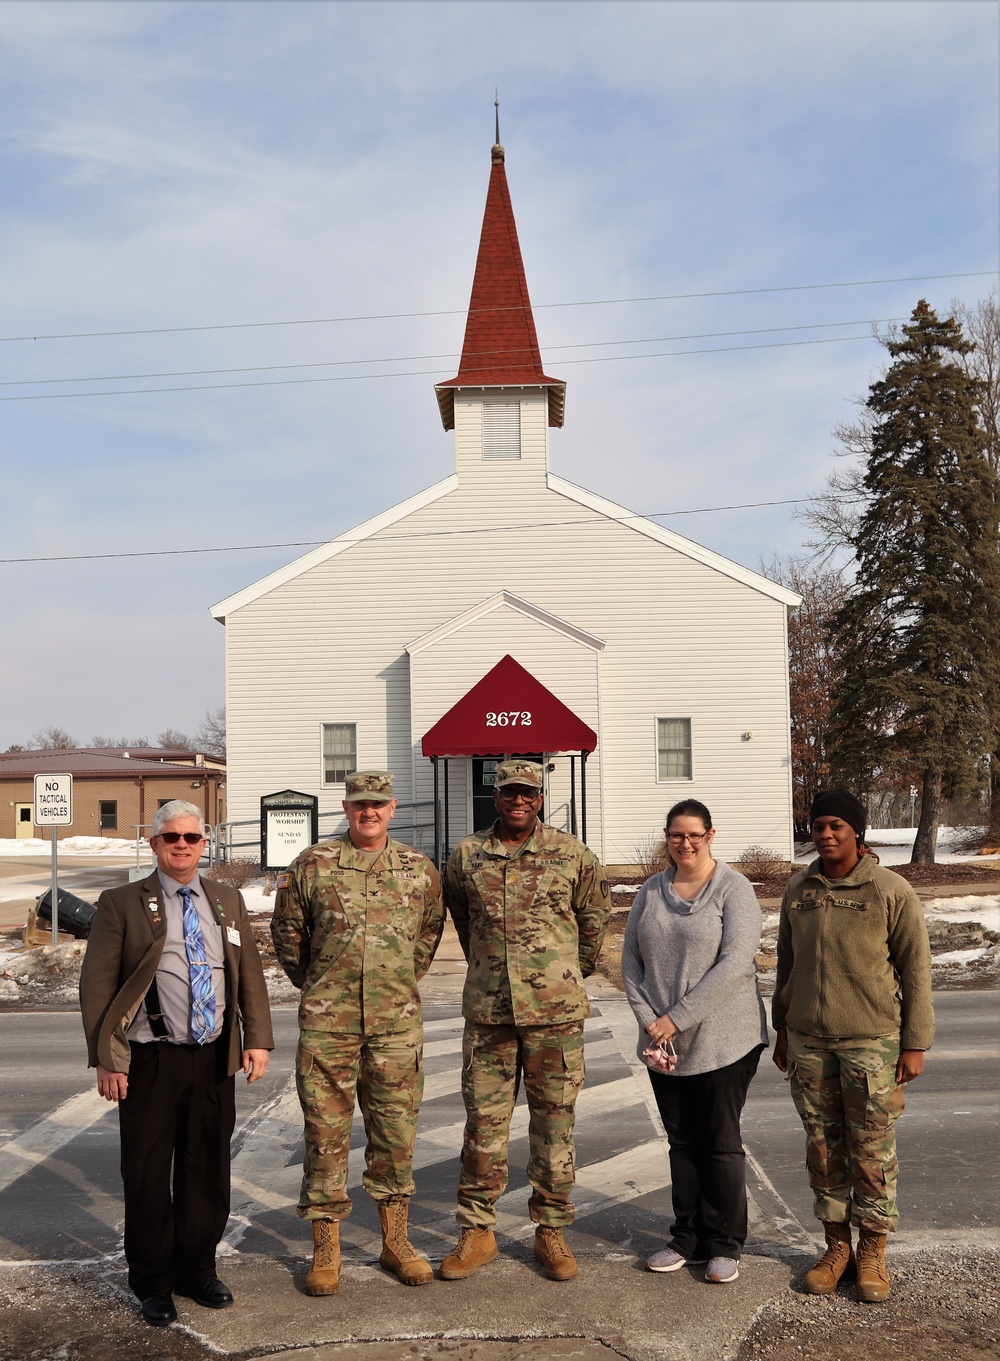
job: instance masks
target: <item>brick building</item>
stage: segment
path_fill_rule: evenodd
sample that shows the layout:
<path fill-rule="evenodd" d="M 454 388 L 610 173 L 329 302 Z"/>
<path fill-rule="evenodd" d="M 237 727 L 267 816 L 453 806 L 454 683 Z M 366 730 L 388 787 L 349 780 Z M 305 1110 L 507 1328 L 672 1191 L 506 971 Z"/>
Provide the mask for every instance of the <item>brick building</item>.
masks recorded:
<path fill-rule="evenodd" d="M 126 752 L 97 749 L 60 749 L 0 754 L 0 838 L 27 839 L 50 834 L 47 829 L 38 829 L 33 822 L 34 775 L 39 774 L 69 774 L 73 776 L 73 825 L 57 828 L 60 839 L 82 835 L 134 839 L 137 825 L 143 828 L 144 837 L 159 805 L 173 799 L 182 798 L 198 806 L 207 822 L 214 824 L 226 818 L 226 770 L 219 758 L 195 752 L 178 752 L 144 748 Z"/>

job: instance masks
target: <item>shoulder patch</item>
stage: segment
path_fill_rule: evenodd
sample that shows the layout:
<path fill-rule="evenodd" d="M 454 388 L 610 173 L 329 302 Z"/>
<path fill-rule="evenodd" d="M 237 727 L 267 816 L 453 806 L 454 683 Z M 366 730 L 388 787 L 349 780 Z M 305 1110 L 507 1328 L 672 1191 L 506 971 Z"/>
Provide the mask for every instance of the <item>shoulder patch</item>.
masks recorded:
<path fill-rule="evenodd" d="M 289 882 L 289 875 L 287 872 L 281 873 L 277 876 L 276 886 L 278 890 L 286 888 Z"/>

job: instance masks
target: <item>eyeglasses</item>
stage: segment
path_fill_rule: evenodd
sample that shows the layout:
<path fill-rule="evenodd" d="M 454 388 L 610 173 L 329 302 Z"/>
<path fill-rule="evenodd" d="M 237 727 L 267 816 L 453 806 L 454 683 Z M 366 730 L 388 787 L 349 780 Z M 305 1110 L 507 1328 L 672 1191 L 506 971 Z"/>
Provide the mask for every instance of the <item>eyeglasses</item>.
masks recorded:
<path fill-rule="evenodd" d="M 669 842 L 676 845 L 680 845 L 686 841 L 696 848 L 705 840 L 709 833 L 706 832 L 692 834 L 686 833 L 667 833 L 667 838 Z"/>
<path fill-rule="evenodd" d="M 176 844 L 182 840 L 189 846 L 194 846 L 205 840 L 203 834 L 190 832 L 181 833 L 173 832 L 162 832 L 158 834 L 159 839 L 170 845 Z"/>
<path fill-rule="evenodd" d="M 501 799 L 505 801 L 512 802 L 519 798 L 523 798 L 526 802 L 530 802 L 534 801 L 541 796 L 541 791 L 530 787 L 504 787 L 497 790 Z"/>

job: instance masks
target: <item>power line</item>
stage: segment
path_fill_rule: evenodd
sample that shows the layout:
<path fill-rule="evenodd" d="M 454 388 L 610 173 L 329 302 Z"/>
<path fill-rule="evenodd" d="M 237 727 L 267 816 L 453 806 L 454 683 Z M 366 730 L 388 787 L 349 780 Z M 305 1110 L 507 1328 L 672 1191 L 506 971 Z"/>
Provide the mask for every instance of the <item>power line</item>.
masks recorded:
<path fill-rule="evenodd" d="M 247 382 L 179 385 L 151 388 L 115 389 L 61 393 L 33 393 L 0 397 L 0 402 L 52 401 L 73 398 L 96 398 L 113 396 L 205 391 L 393 379 L 412 376 L 434 376 L 437 370 L 406 370 L 406 371 L 281 379 L 257 380 Z M 556 361 L 562 367 L 583 364 L 619 362 L 658 358 L 797 347 L 873 339 L 870 333 L 858 336 L 832 337 L 782 342 L 770 342 L 758 345 L 726 346 L 620 356 L 597 356 Z M 483 382 L 489 386 L 498 385 L 495 377 L 505 366 L 492 363 L 481 370 L 491 376 Z M 471 381 L 477 370 L 473 368 L 467 372 L 465 385 L 476 385 Z M 505 367 L 522 369 L 523 361 Z M 533 386 L 519 381 L 518 386 Z"/>
<path fill-rule="evenodd" d="M 76 382 L 101 382 L 285 371 L 380 363 L 394 363 L 452 359 L 460 358 L 458 351 L 434 354 L 372 357 L 361 359 L 247 366 L 232 368 L 103 375 L 81 375 L 59 378 L 0 380 L 0 386 L 37 386 Z M 702 339 L 769 334 L 864 325 L 885 325 L 900 322 L 906 318 L 877 318 L 843 322 L 817 323 L 786 326 L 615 340 L 601 340 L 546 346 L 546 352 L 628 345 L 638 345 Z M 521 349 L 472 353 L 471 358 L 497 357 L 507 354 L 524 354 Z"/>
<path fill-rule="evenodd" d="M 800 504 L 824 499 L 814 496 L 750 503 L 739 503 L 644 514 L 628 514 L 620 517 L 594 516 L 548 522 L 475 527 L 410 534 L 381 534 L 379 542 L 420 540 L 465 535 L 476 535 L 608 523 L 626 524 L 639 520 L 653 520 L 678 516 Z M 81 561 L 272 550 L 289 548 L 316 547 L 335 542 L 350 545 L 365 542 L 369 535 L 353 539 L 339 535 L 335 540 L 293 541 L 276 543 L 161 550 L 143 550 L 124 552 L 10 558 L 0 559 L 0 565 L 70 561 Z"/>
<path fill-rule="evenodd" d="M 449 309 L 380 314 L 365 314 L 272 321 L 93 331 L 77 333 L 53 333 L 33 335 L 0 336 L 0 343 L 130 336 L 349 323 L 365 321 L 409 319 L 469 314 L 468 308 Z M 532 310 L 547 310 L 560 308 L 628 304 L 649 302 L 691 300 L 710 298 L 876 286 L 900 283 L 933 281 L 996 275 L 998 270 L 989 270 L 815 284 L 809 284 L 643 296 L 624 298 L 579 300 L 564 302 L 534 304 Z M 523 311 L 522 307 L 498 309 L 476 309 L 477 316 L 480 312 Z"/>

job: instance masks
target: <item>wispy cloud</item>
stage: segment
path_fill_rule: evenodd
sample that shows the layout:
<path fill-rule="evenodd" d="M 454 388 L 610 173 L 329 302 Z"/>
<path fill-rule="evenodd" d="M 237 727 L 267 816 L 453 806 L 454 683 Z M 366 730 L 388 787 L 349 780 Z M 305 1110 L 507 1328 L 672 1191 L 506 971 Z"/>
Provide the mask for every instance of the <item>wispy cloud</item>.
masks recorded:
<path fill-rule="evenodd" d="M 542 305 L 994 269 L 997 231 L 997 10 L 970 0 L 917 3 L 431 3 L 15 3 L 0 5 L 0 263 L 6 336 L 461 310 L 468 300 L 488 173 L 495 86 L 499 86 L 508 172 L 542 346 L 837 322 L 906 315 L 922 293 L 937 305 L 987 292 L 990 278 L 823 292 L 774 292 L 550 310 Z M 384 361 L 458 350 L 463 316 L 423 316 L 335 324 L 0 344 L 4 379 L 78 378 L 372 359 L 353 372 L 429 369 L 426 375 L 291 385 L 5 403 L 5 556 L 327 538 L 448 473 L 452 440 L 441 430 L 431 385 L 452 363 Z M 715 348 L 718 353 L 569 365 L 574 351 L 554 351 L 549 368 L 570 382 L 566 429 L 553 434 L 553 468 L 642 512 L 809 494 L 821 488 L 835 425 L 881 359 L 876 344 L 860 340 L 753 351 L 705 341 L 643 348 Z M 0 748 L 50 721 L 85 730 L 191 724 L 221 695 L 221 634 L 205 607 L 294 555 L 292 551 L 67 568 L 0 568 L 5 634 L 19 654 L 0 689 Z M 171 677 L 119 668 L 115 685 L 62 682 L 57 659 L 71 646 L 77 674 L 100 677 L 110 647 L 118 658 L 176 628 L 189 631 L 205 682 L 178 713 Z M 673 527 L 750 565 L 799 544 L 800 526 L 781 508 L 671 520 Z M 205 376 L 175 386 L 245 381 Z M 34 390 L 0 386 L 0 398 Z"/>

